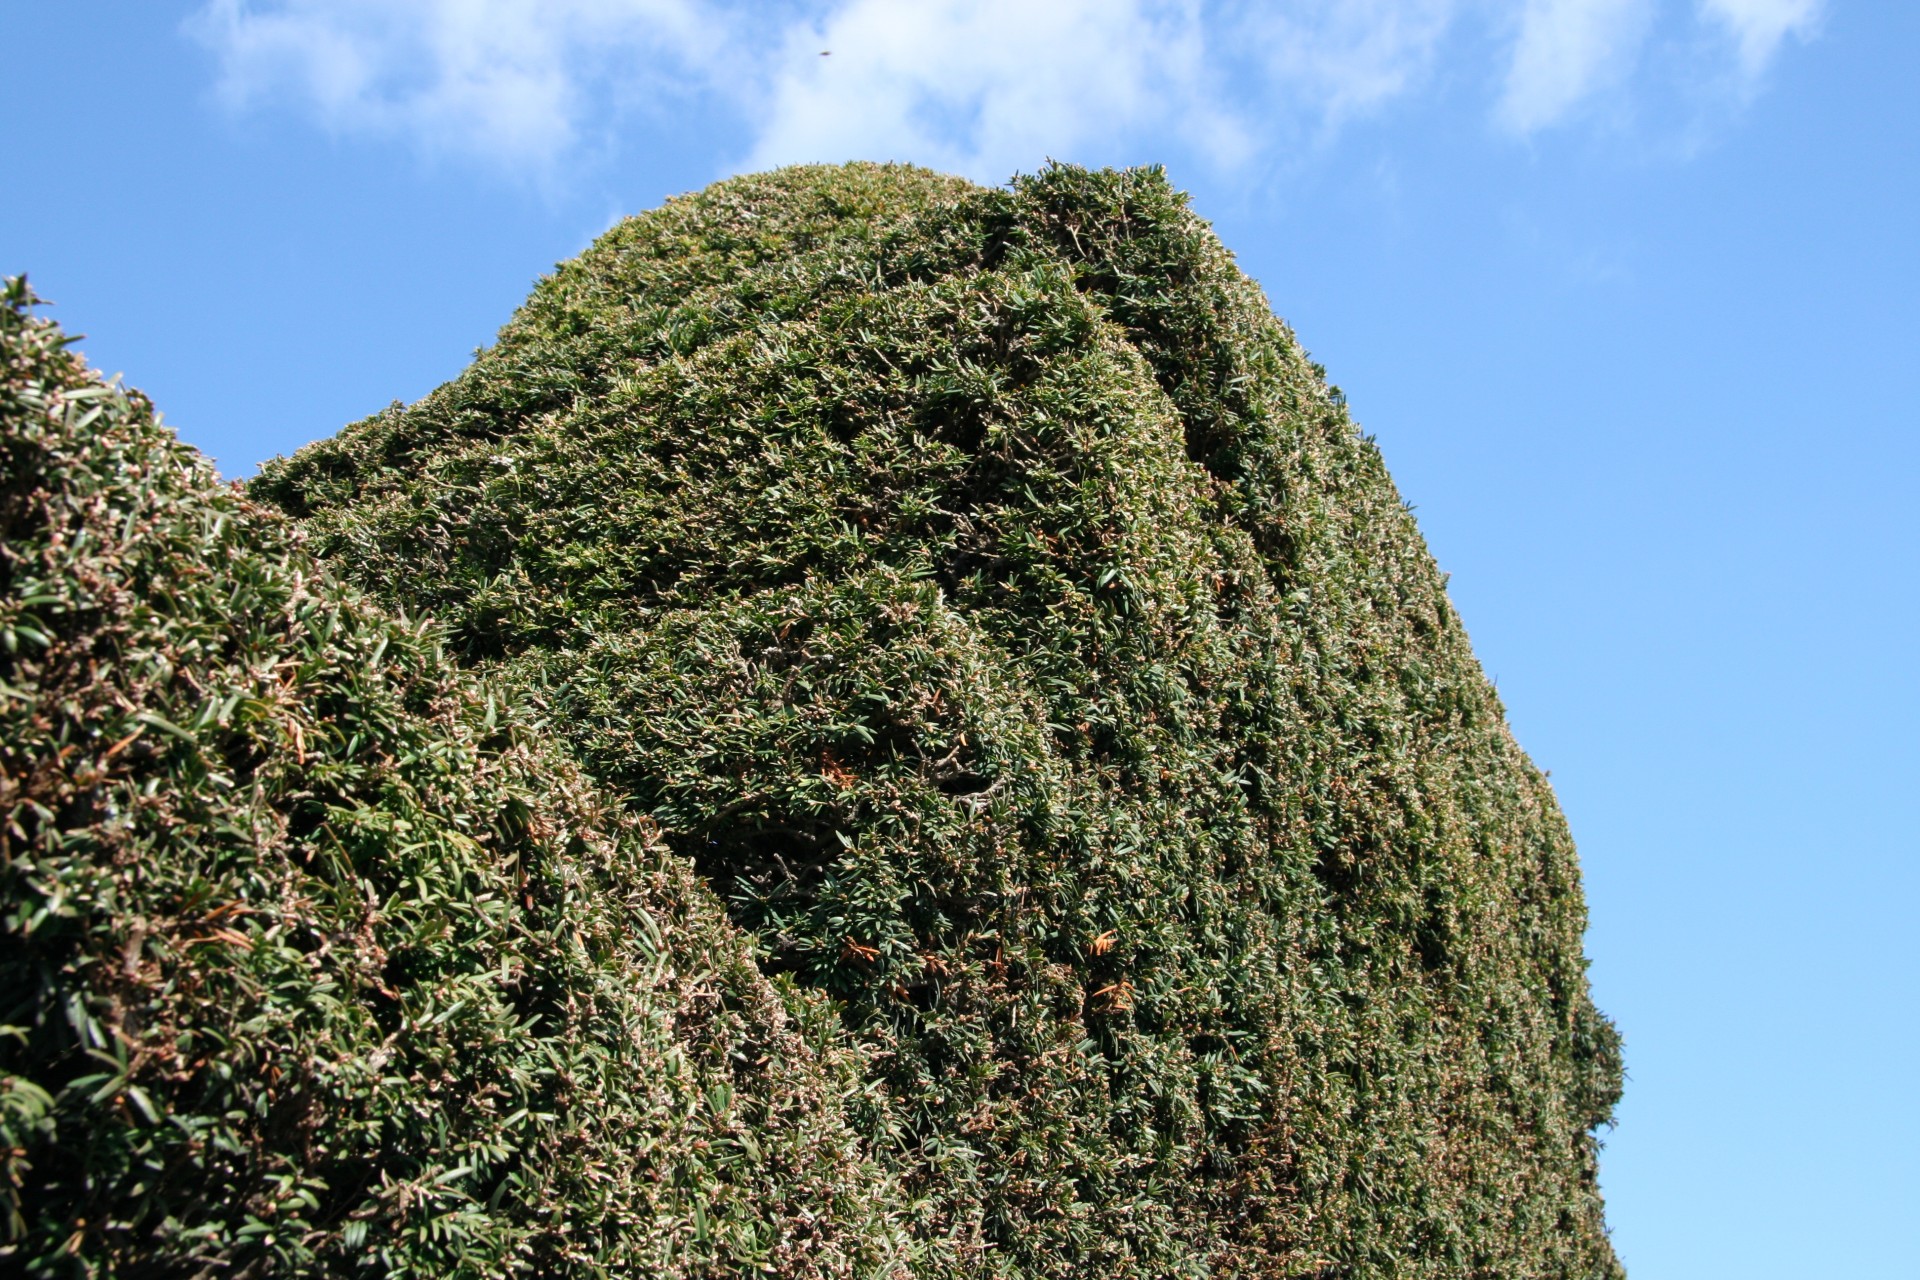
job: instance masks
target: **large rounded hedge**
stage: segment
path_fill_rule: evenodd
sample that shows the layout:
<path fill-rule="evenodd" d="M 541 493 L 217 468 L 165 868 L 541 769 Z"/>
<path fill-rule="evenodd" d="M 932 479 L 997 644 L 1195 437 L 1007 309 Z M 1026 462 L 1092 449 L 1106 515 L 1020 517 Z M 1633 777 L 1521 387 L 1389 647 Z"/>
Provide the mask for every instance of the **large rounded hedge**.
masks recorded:
<path fill-rule="evenodd" d="M 994 190 L 904 167 L 852 165 L 736 178 L 623 223 L 548 279 L 465 374 L 413 406 L 392 409 L 268 467 L 250 492 L 296 517 L 323 558 L 389 606 L 445 627 L 451 654 L 542 720 L 572 758 L 722 898 L 765 976 L 826 998 L 869 1091 L 845 1114 L 892 1198 L 880 1212 L 924 1253 L 912 1267 L 984 1276 L 1616 1277 L 1595 1182 L 1595 1138 L 1620 1088 L 1617 1037 L 1587 997 L 1577 860 L 1548 785 L 1515 745 L 1414 525 L 1371 443 L 1252 283 L 1159 172 L 1052 169 Z M 768 1184 L 763 1226 L 814 1191 L 797 1176 Z"/>

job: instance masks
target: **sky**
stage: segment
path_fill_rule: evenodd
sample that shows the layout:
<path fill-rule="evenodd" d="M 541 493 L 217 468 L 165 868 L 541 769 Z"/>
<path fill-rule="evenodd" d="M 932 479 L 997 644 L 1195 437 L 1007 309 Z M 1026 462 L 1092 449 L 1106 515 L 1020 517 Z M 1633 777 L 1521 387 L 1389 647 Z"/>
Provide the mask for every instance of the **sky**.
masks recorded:
<path fill-rule="evenodd" d="M 1595 998 L 1624 1031 L 1630 1081 L 1601 1166 L 1615 1243 L 1634 1280 L 1920 1277 L 1911 1226 L 1920 1198 L 1920 860 L 1915 495 L 1920 458 L 1920 6 L 1893 0 L 975 0 L 706 3 L 678 0 L 0 0 L 11 85 L 1 123 L 0 273 L 26 271 L 93 362 L 151 393 L 175 428 L 233 476 L 454 376 L 542 275 L 622 217 L 727 175 L 794 161 L 910 160 L 996 183 L 1045 163 L 1164 164 L 1347 396 L 1417 514 L 1522 744 L 1551 775 L 1582 850 Z"/>

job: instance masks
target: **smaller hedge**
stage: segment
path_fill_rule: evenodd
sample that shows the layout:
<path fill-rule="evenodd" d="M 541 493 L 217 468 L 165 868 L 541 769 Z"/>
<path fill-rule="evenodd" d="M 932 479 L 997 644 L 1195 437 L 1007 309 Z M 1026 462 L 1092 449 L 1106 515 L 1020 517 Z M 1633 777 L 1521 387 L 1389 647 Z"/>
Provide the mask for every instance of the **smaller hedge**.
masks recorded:
<path fill-rule="evenodd" d="M 0 1121 L 0 1272 L 33 1275 L 738 1275 L 910 1274 L 936 1265 L 911 1247 L 895 1184 L 850 1135 L 876 1112 L 857 1063 L 825 1045 L 830 1016 L 758 974 L 750 948 L 648 824 L 605 807 L 575 770 L 535 744 L 537 708 L 514 714 L 444 657 L 433 629 L 381 610 L 319 570 L 281 519 L 265 515 L 159 424 L 147 400 L 90 374 L 16 279 L 0 304 Z"/>

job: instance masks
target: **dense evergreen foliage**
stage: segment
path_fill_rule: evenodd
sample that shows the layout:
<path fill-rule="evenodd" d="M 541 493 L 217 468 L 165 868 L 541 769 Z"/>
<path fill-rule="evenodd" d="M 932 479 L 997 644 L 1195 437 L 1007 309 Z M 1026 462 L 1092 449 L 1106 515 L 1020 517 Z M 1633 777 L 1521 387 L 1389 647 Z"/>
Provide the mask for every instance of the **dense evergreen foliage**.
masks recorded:
<path fill-rule="evenodd" d="M 719 905 L 643 819 L 609 806 L 543 739 L 535 709 L 511 709 L 447 660 L 434 630 L 374 605 L 318 568 L 285 521 L 249 503 L 156 422 L 147 401 L 91 376 L 14 280 L 0 308 L 0 1163 L 0 1274 L 11 1276 L 673 1276 L 910 1274 L 923 1268 L 887 1178 L 848 1119 L 877 1105 L 822 1002 L 776 989 Z"/>
<path fill-rule="evenodd" d="M 1049 170 L 995 191 L 907 168 L 855 165 L 738 178 L 621 224 L 550 278 L 460 379 L 269 467 L 251 491 L 302 522 L 321 557 L 391 608 L 444 625 L 451 653 L 544 722 L 572 758 L 711 886 L 773 980 L 825 999 L 868 1089 L 844 1113 L 867 1163 L 833 1193 L 907 1234 L 920 1272 L 994 1276 L 1611 1277 L 1592 1138 L 1619 1091 L 1617 1040 L 1586 994 L 1578 865 L 1550 789 L 1514 744 L 1412 521 L 1371 445 L 1265 301 L 1158 171 Z M 690 905 L 699 897 L 650 843 L 607 835 L 587 862 L 548 854 L 552 877 L 648 875 Z M 515 985 L 503 982 L 492 1003 L 458 1070 L 513 1081 Z M 771 1225 L 826 1185 L 771 1173 L 760 1208 Z M 465 855 L 475 877 L 538 861 L 498 837 Z M 352 848 L 367 867 L 411 857 L 381 819 Z M 503 752 L 472 786 L 541 793 Z M 845 1238 L 872 1239 L 853 1211 L 821 1199 L 811 1211 Z M 443 687 L 422 640 L 390 679 Z M 531 958 L 551 913 L 486 944 Z M 440 712 L 435 733 L 486 741 L 471 712 Z M 385 1006 L 340 978 L 377 1043 Z M 616 915 L 595 964 L 625 964 Z M 419 807 L 438 814 L 488 803 L 464 793 Z M 292 622 L 248 657 L 307 640 Z M 788 1096 L 829 1091 L 798 1065 Z M 212 725 L 199 693 L 173 722 Z M 575 1160 L 618 1160 L 596 1132 Z M 168 804 L 254 795 L 185 789 Z M 129 913 L 101 908 L 98 929 L 128 929 Z M 837 1112 L 804 1140 L 839 1143 Z M 225 821 L 242 848 L 261 829 Z M 539 1194 L 585 1194 L 586 1178 Z"/>

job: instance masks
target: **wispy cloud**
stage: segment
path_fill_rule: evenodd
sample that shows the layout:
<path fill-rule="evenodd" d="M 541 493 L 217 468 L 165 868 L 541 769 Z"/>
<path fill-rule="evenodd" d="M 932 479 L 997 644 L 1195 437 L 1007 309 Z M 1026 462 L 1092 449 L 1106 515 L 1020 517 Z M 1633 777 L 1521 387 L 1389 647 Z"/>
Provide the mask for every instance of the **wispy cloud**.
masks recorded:
<path fill-rule="evenodd" d="M 1772 61 L 1782 44 L 1789 36 L 1804 40 L 1812 36 L 1822 15 L 1822 0 L 1701 0 L 1701 9 L 1709 19 L 1721 25 L 1734 39 L 1743 76 L 1751 80 L 1757 79 Z"/>
<path fill-rule="evenodd" d="M 189 29 L 217 53 L 221 66 L 220 93 L 235 108 L 282 101 L 311 112 L 328 129 L 407 136 L 432 148 L 462 152 L 507 164 L 544 166 L 578 146 L 590 118 L 613 107 L 613 90 L 666 92 L 715 80 L 727 42 L 724 22 L 694 0 L 277 0 L 211 0 L 190 20 Z"/>
<path fill-rule="evenodd" d="M 750 163 L 879 155 L 909 157 L 963 172 L 999 176 L 1049 153 L 1065 155 L 1138 133 L 1169 133 L 1230 158 L 1248 145 L 1208 84 L 1205 32 L 1197 6 L 1120 0 L 932 0 L 907 6 L 891 0 L 853 0 L 795 27 L 770 67 L 770 89 Z"/>
<path fill-rule="evenodd" d="M 1641 49 L 1662 21 L 1712 29 L 1693 73 L 1751 91 L 1788 39 L 1812 36 L 1822 0 L 1437 0 L 792 0 L 755 4 L 700 0 L 206 0 L 190 28 L 219 58 L 221 95 L 236 108 L 289 105 L 336 131 L 384 134 L 526 171 L 543 171 L 631 123 L 634 110 L 695 98 L 747 135 L 746 164 L 861 156 L 911 159 L 983 177 L 1116 145 L 1177 143 L 1228 169 L 1305 130 L 1325 136 L 1350 120 L 1416 99 L 1438 79 L 1456 87 L 1483 82 L 1493 121 L 1522 136 L 1567 123 L 1607 96 L 1630 91 Z"/>
<path fill-rule="evenodd" d="M 1314 112 L 1330 125 L 1363 114 L 1413 91 L 1424 82 L 1460 7 L 1456 0 L 1297 0 L 1292 4 L 1244 6 L 1237 14 L 1221 14 L 1225 51 L 1256 67 L 1255 87 L 1276 106 L 1289 105 Z"/>
<path fill-rule="evenodd" d="M 1521 10 L 1518 32 L 1498 109 L 1499 120 L 1513 131 L 1529 134 L 1561 120 L 1582 103 L 1593 99 L 1598 91 L 1623 79 L 1642 43 L 1652 14 L 1651 0 L 1527 0 Z"/>

